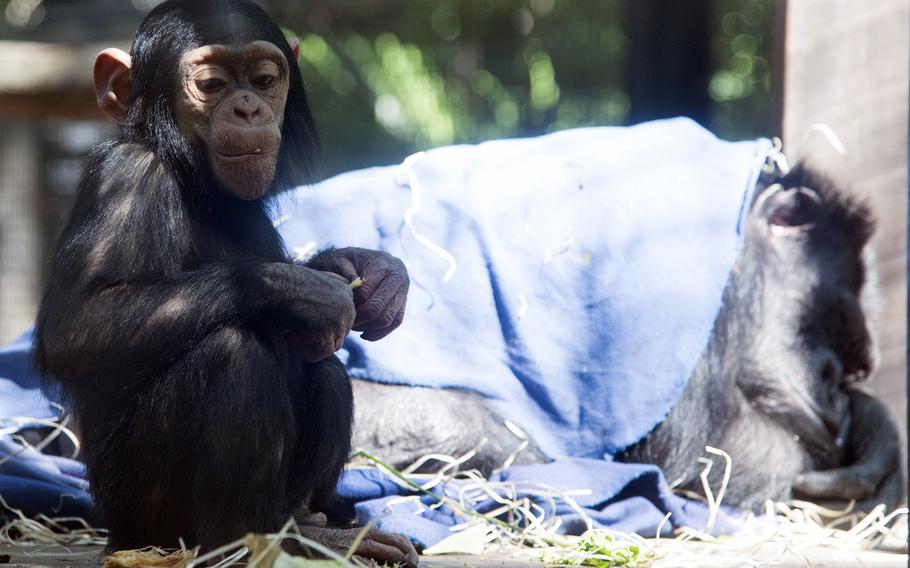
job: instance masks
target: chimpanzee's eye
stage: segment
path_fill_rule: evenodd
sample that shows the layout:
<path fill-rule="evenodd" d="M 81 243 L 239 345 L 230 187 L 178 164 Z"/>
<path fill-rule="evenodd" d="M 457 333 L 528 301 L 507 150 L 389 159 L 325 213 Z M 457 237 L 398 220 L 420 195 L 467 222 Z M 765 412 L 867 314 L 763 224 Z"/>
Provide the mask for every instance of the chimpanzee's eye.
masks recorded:
<path fill-rule="evenodd" d="M 209 78 L 197 82 L 197 85 L 202 92 L 210 93 L 214 92 L 226 86 L 226 82 L 224 80 L 217 78 Z"/>
<path fill-rule="evenodd" d="M 272 75 L 260 75 L 253 78 L 252 83 L 253 85 L 258 87 L 263 88 L 270 86 L 276 79 L 276 77 Z"/>

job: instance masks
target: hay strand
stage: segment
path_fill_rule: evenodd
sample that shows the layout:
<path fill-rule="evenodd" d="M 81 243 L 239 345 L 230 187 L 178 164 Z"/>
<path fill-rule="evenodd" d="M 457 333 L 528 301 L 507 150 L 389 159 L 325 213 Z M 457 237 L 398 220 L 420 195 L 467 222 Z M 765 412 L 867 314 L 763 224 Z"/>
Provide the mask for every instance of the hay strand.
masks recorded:
<path fill-rule="evenodd" d="M 179 550 L 168 552 L 155 546 L 142 549 L 117 551 L 104 558 L 103 568 L 186 568 L 195 556 L 195 551 Z"/>
<path fill-rule="evenodd" d="M 103 545 L 107 543 L 106 532 L 102 529 L 92 528 L 84 519 L 67 517 L 50 518 L 44 515 L 38 515 L 33 518 L 27 517 L 21 510 L 11 507 L 0 494 L 0 508 L 8 514 L 9 520 L 0 527 L 0 544 L 15 546 L 42 545 L 59 545 L 63 546 L 84 545 Z"/>

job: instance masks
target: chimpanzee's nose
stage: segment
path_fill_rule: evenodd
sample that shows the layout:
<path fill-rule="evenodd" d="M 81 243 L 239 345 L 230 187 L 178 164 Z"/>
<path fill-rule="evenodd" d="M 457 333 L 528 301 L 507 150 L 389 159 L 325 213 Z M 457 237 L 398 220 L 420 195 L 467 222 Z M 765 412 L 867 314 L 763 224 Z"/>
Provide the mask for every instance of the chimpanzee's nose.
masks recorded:
<path fill-rule="evenodd" d="M 260 104 L 248 95 L 244 95 L 234 100 L 234 113 L 236 117 L 247 123 L 256 124 L 262 115 Z"/>
<path fill-rule="evenodd" d="M 841 386 L 845 381 L 845 375 L 842 361 L 840 359 L 833 350 L 826 348 L 819 348 L 813 355 L 813 363 L 819 378 L 825 385 L 837 387 Z"/>

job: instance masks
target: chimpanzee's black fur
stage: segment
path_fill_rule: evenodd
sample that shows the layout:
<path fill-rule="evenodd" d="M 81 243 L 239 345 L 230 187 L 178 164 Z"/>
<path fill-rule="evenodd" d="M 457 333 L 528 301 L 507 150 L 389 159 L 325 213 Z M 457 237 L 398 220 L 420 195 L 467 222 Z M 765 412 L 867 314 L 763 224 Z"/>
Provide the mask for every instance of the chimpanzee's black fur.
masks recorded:
<path fill-rule="evenodd" d="M 349 451 L 352 414 L 351 386 L 345 371 L 335 358 L 307 365 L 290 350 L 283 330 L 294 328 L 284 307 L 294 292 L 295 272 L 261 200 L 243 202 L 217 189 L 202 148 L 192 148 L 176 125 L 173 109 L 178 90 L 178 62 L 183 53 L 200 46 L 265 40 L 279 47 L 290 63 L 296 58 L 278 27 L 252 1 L 196 2 L 189 0 L 163 3 L 148 15 L 137 33 L 132 52 L 130 111 L 119 137 L 94 149 L 88 161 L 70 222 L 61 237 L 37 325 L 36 359 L 42 373 L 55 377 L 79 424 L 92 492 L 114 549 L 177 545 L 178 538 L 210 548 L 251 532 L 272 532 L 303 506 L 317 511 L 331 495 Z M 292 63 L 274 189 L 302 184 L 317 140 L 299 71 Z"/>

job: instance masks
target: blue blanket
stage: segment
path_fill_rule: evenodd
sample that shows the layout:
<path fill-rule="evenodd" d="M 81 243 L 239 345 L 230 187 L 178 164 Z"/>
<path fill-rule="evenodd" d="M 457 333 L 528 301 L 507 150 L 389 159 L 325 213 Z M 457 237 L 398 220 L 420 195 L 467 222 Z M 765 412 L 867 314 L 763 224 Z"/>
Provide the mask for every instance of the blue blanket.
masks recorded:
<path fill-rule="evenodd" d="M 769 145 L 766 141 L 722 142 L 690 120 L 677 119 L 624 128 L 573 129 L 534 139 L 498 141 L 437 149 L 405 166 L 368 169 L 335 177 L 314 188 L 301 188 L 285 196 L 280 230 L 291 249 L 303 252 L 333 244 L 386 250 L 406 261 L 413 283 L 403 326 L 386 339 L 373 343 L 354 337 L 345 344 L 348 368 L 353 376 L 380 382 L 471 389 L 488 397 L 503 415 L 520 424 L 549 456 L 604 458 L 632 445 L 663 420 L 681 392 L 708 339 L 740 241 L 739 224 Z"/>
<path fill-rule="evenodd" d="M 404 326 L 376 344 L 351 336 L 341 354 L 353 377 L 390 383 L 467 388 L 483 394 L 505 416 L 522 425 L 554 462 L 546 465 L 514 467 L 502 472 L 503 480 L 534 481 L 592 490 L 580 503 L 596 525 L 651 534 L 666 512 L 673 512 L 671 524 L 704 527 L 705 508 L 670 494 L 657 467 L 610 462 L 612 455 L 640 439 L 667 415 L 703 350 L 721 303 L 722 290 L 740 245 L 739 225 L 770 143 L 764 140 L 731 143 L 720 141 L 688 119 L 674 119 L 625 128 L 575 129 L 537 138 L 441 148 L 410 158 L 402 165 L 354 172 L 284 194 L 276 209 L 276 220 L 291 252 L 301 258 L 328 244 L 384 249 L 406 261 L 413 280 Z M 426 510 L 419 515 L 386 506 L 393 497 L 408 492 L 374 470 L 346 471 L 338 490 L 347 505 L 364 522 L 381 516 L 380 527 L 405 533 L 426 546 L 444 537 L 457 518 L 449 508 Z M 29 456 L 31 467 L 22 467 L 24 454 L 3 460 L 9 445 L 0 447 L 0 494 L 27 511 L 44 510 L 47 480 L 58 482 L 57 495 L 73 495 L 65 502 L 87 507 L 89 497 L 73 478 L 79 465 L 59 459 L 39 466 L 42 456 Z M 0 353 L 0 416 L 46 417 L 58 413 L 43 396 L 28 365 L 28 336 Z M 557 503 L 549 512 L 564 519 L 563 531 L 579 528 L 578 511 Z"/>

